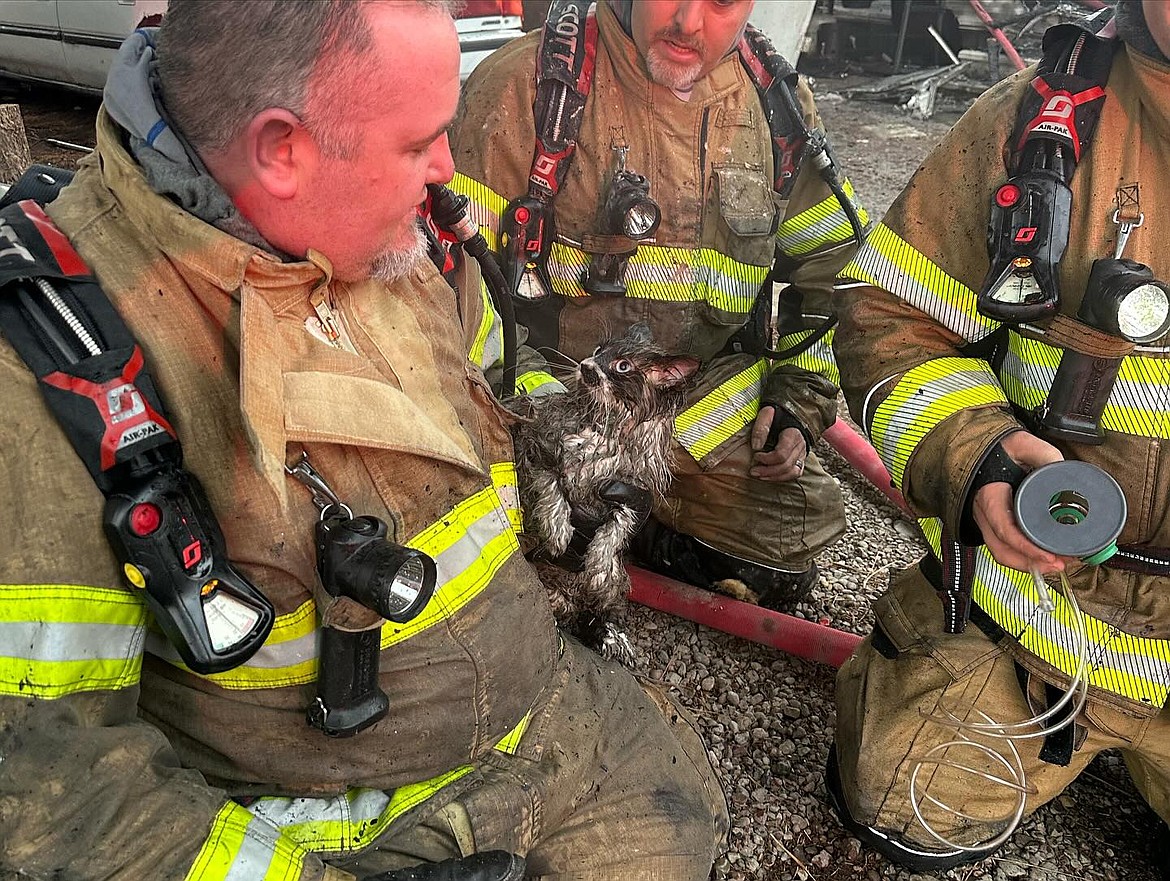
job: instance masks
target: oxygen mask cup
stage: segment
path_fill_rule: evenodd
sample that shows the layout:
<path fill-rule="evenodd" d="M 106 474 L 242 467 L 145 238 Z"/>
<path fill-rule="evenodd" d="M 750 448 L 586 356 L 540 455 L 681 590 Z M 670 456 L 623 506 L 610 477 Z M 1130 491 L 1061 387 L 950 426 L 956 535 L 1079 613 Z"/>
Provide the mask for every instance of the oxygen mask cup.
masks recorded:
<path fill-rule="evenodd" d="M 1005 723 L 972 706 L 963 707 L 939 703 L 936 713 L 923 713 L 925 719 L 955 731 L 955 737 L 928 750 L 915 764 L 909 777 L 911 801 L 918 822 L 934 839 L 949 848 L 978 854 L 1002 845 L 1013 833 L 1024 816 L 1028 795 L 1036 793 L 1028 781 L 1017 743 L 1048 736 L 1074 723 L 1084 707 L 1088 690 L 1088 641 L 1084 618 L 1066 576 L 1061 572 L 1059 595 L 1052 592 L 1040 571 L 1032 574 L 1034 612 L 1024 617 L 1051 616 L 1075 635 L 1070 651 L 1077 661 L 1064 692 L 1044 710 L 1020 722 Z M 1023 480 L 1014 496 L 1014 512 L 1018 525 L 1034 544 L 1052 553 L 1099 565 L 1116 552 L 1116 540 L 1126 520 L 1127 508 L 1124 495 L 1114 479 L 1094 464 L 1065 460 L 1036 469 Z M 1009 807 L 1001 816 L 976 816 L 929 794 L 929 784 L 940 773 L 969 777 L 971 786 L 1003 788 L 1010 794 Z M 992 837 L 973 843 L 955 841 L 938 829 L 944 823 L 953 828 L 973 824 L 998 830 Z"/>

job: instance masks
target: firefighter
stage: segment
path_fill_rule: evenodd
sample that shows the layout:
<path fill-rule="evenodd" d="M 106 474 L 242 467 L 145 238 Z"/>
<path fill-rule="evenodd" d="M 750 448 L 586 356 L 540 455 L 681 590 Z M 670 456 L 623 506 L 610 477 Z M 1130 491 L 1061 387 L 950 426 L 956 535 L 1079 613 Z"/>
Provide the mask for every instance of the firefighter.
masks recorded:
<path fill-rule="evenodd" d="M 415 213 L 427 190 L 454 172 L 446 135 L 459 95 L 457 37 L 447 3 L 202 2 L 173 0 L 161 28 L 133 34 L 112 70 L 97 124 L 97 148 L 47 211 L 60 233 L 44 233 L 59 261 L 87 263 L 141 347 L 186 453 L 186 466 L 203 484 L 232 558 L 275 608 L 271 635 L 251 659 L 224 671 L 197 675 L 151 620 L 138 588 L 157 574 L 120 567 L 102 532 L 102 495 L 38 392 L 34 375 L 6 343 L 0 343 L 9 463 L 0 473 L 4 509 L 0 548 L 0 875 L 7 877 L 517 881 L 520 877 L 705 880 L 727 829 L 724 800 L 697 735 L 664 694 L 558 636 L 541 584 L 519 551 L 515 474 L 506 419 L 468 353 L 482 319 L 477 276 L 449 288 L 427 253 Z M 302 473 L 303 453 L 339 504 L 388 524 L 392 537 L 433 558 L 437 573 L 432 602 L 407 624 L 388 624 L 356 602 L 321 591 L 314 534 L 326 511 L 286 470 Z M 349 738 L 331 738 L 305 721 L 325 674 L 321 619 L 338 632 L 374 634 L 369 670 L 388 699 L 389 712 Z M 111 401 L 111 426 L 140 415 L 137 392 L 124 386 Z M 218 645 L 245 619 L 209 616 L 207 627 Z M 143 535 L 161 524 L 137 520 Z"/>
<path fill-rule="evenodd" d="M 1170 518 L 1165 449 L 1170 232 L 1162 206 L 1170 173 L 1170 5 L 1156 0 L 1120 0 L 1113 23 L 1101 18 L 1047 33 L 1043 63 L 1002 82 L 980 98 L 930 155 L 845 271 L 841 326 L 834 343 L 846 396 L 922 525 L 932 550 L 919 564 L 896 575 L 875 608 L 875 629 L 838 673 L 836 740 L 826 779 L 838 812 L 852 833 L 896 862 L 929 873 L 988 855 L 1009 834 L 1014 822 L 1055 797 L 1104 749 L 1120 749 L 1137 790 L 1164 821 L 1170 816 Z M 1022 502 L 1029 492 L 1074 461 L 1097 465 L 1121 491 L 1089 494 L 1088 482 L 1051 493 L 1038 520 Z M 1104 559 L 1069 553 L 1053 531 L 1094 515 L 1094 505 L 1122 531 Z M 1078 675 L 1088 683 L 1087 703 L 1060 702 Z M 1050 711 L 1045 721 L 1011 730 L 1027 740 L 987 735 Z M 1064 497 L 1084 508 L 1067 522 L 1055 520 Z"/>
<path fill-rule="evenodd" d="M 815 336 L 806 349 L 779 363 L 742 338 L 762 285 L 770 317 L 773 259 L 780 279 L 789 282 L 782 310 L 820 316 L 786 326 L 787 342 L 801 341 L 830 320 L 833 278 L 857 247 L 843 208 L 809 162 L 797 167 L 804 135 L 773 131 L 738 46 L 753 5 L 750 1 L 668 0 L 640 3 L 602 0 L 589 18 L 568 6 L 553 4 L 544 32 L 513 41 L 482 64 L 469 80 L 453 139 L 457 171 L 453 186 L 467 194 L 489 239 L 510 236 L 506 225 L 532 206 L 513 202 L 538 178 L 554 189 L 542 260 L 518 278 L 517 314 L 531 345 L 554 363 L 586 357 L 602 340 L 640 321 L 648 321 L 657 344 L 701 357 L 704 364 L 698 389 L 676 425 L 675 484 L 635 543 L 635 559 L 655 570 L 706 587 L 724 578 L 741 580 L 772 608 L 789 607 L 806 596 L 816 579 L 815 555 L 838 539 L 845 529 L 842 495 L 810 448 L 835 418 L 837 389 L 826 336 Z M 571 95 L 567 105 L 533 107 L 543 94 L 536 73 L 569 53 L 582 53 L 585 60 L 571 63 L 572 76 L 591 83 L 588 94 Z M 655 228 L 619 235 L 610 216 L 620 181 L 644 181 L 639 221 Z M 534 142 L 558 136 L 537 128 L 536 118 L 578 128 L 575 153 L 534 156 Z M 820 127 L 811 93 L 803 81 L 794 90 L 793 111 L 810 130 Z M 568 163 L 560 189 L 542 163 Z M 544 378 L 530 376 L 522 391 L 532 391 Z M 775 121 L 792 120 L 781 110 Z"/>

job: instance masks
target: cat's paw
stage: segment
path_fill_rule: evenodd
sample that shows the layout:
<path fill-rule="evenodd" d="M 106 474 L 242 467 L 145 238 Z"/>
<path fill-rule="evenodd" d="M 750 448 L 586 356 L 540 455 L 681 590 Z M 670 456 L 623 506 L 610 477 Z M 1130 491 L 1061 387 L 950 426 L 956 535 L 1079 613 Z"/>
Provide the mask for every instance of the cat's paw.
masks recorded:
<path fill-rule="evenodd" d="M 633 668 L 635 658 L 633 645 L 626 633 L 619 629 L 611 622 L 606 622 L 604 626 L 604 633 L 601 638 L 599 652 L 605 658 L 616 662 L 628 668 Z"/>

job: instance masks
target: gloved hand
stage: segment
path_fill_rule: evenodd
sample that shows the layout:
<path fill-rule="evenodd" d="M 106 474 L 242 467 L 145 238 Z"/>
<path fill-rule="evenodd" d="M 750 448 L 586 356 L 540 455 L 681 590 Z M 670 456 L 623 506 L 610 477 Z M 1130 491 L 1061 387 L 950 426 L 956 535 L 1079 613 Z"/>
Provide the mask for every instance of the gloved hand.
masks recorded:
<path fill-rule="evenodd" d="M 500 850 L 491 850 L 460 858 L 453 858 L 437 863 L 430 863 L 364 877 L 363 881 L 522 881 L 526 863 L 523 857 Z"/>
<path fill-rule="evenodd" d="M 562 555 L 549 561 L 569 571 L 578 572 L 584 568 L 585 554 L 599 527 L 608 519 L 608 515 L 597 519 L 580 514 L 575 509 L 570 519 L 574 531 L 568 547 Z M 624 507 L 632 509 L 636 514 L 638 527 L 644 524 L 650 515 L 653 500 L 649 491 L 637 485 L 614 479 L 603 483 L 597 495 L 609 508 Z"/>

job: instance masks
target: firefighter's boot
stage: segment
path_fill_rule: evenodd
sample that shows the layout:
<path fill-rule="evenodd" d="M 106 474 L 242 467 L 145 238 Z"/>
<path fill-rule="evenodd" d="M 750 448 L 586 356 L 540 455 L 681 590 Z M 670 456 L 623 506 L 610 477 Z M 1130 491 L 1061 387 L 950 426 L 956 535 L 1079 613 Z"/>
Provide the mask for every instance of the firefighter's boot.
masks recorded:
<path fill-rule="evenodd" d="M 790 570 L 749 561 L 717 549 L 692 536 L 677 532 L 651 518 L 633 540 L 630 550 L 632 562 L 658 573 L 706 589 L 715 589 L 735 595 L 735 590 L 729 588 L 727 582 L 739 582 L 757 596 L 760 606 L 779 611 L 787 611 L 806 598 L 816 583 L 818 572 L 814 562 L 801 570 Z"/>

